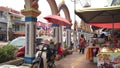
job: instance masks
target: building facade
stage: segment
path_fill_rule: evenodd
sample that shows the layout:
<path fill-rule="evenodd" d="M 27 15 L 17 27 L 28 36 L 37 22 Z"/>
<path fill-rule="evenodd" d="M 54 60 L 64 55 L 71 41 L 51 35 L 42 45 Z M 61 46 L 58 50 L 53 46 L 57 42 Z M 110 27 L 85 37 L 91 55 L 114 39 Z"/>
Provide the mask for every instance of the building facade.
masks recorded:
<path fill-rule="evenodd" d="M 24 19 L 22 22 L 22 20 L 24 17 L 21 13 L 13 9 L 6 7 L 4 7 L 0 6 L 0 41 L 4 41 L 11 40 L 16 37 L 18 36 L 25 35 L 25 26 Z"/>

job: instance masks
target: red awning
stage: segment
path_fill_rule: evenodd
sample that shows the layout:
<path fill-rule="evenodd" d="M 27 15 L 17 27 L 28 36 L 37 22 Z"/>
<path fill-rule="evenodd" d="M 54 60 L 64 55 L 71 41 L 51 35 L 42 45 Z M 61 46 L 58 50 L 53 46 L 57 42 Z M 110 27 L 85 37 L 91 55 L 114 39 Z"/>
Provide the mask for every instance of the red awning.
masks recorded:
<path fill-rule="evenodd" d="M 90 25 L 102 28 L 113 28 L 120 28 L 120 22 L 118 23 L 94 23 L 89 23 Z M 113 26 L 113 24 L 114 24 L 114 27 Z"/>

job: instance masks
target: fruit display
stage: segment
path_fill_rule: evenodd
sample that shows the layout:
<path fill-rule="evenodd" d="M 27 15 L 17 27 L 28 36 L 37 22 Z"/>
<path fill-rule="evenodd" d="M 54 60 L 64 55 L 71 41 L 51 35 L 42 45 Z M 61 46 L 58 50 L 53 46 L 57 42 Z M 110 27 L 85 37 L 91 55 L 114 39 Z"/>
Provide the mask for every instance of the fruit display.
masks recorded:
<path fill-rule="evenodd" d="M 108 47 L 104 47 L 102 48 L 101 48 L 100 52 L 112 52 L 114 51 L 110 48 Z"/>
<path fill-rule="evenodd" d="M 113 51 L 116 52 L 120 52 L 120 48 L 114 48 Z"/>
<path fill-rule="evenodd" d="M 112 48 L 108 47 L 104 47 L 102 48 L 101 48 L 100 52 L 108 52 L 115 53 L 120 52 L 120 48 Z"/>
<path fill-rule="evenodd" d="M 104 62 L 111 62 L 110 54 L 99 54 L 98 56 L 98 60 Z"/>
<path fill-rule="evenodd" d="M 98 68 L 120 68 L 120 48 L 111 48 L 107 47 L 103 47 L 100 49 L 100 53 L 98 55 Z"/>

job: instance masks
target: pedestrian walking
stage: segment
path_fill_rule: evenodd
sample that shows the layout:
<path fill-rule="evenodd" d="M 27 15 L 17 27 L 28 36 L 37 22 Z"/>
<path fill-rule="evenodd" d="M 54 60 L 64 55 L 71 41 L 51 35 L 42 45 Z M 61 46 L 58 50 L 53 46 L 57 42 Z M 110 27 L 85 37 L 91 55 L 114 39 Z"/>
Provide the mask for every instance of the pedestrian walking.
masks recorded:
<path fill-rule="evenodd" d="M 86 41 L 84 37 L 84 34 L 81 34 L 81 36 L 79 40 L 80 45 L 79 46 L 80 51 L 78 52 L 81 53 L 81 51 L 83 55 L 84 53 Z"/>

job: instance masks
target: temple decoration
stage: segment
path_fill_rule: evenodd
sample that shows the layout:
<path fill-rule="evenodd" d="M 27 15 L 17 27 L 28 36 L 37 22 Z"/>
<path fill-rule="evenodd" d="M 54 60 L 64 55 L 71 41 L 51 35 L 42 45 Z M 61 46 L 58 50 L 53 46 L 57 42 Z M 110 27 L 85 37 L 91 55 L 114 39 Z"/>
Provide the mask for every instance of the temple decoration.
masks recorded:
<path fill-rule="evenodd" d="M 24 9 L 21 11 L 23 15 L 30 17 L 30 16 L 35 17 L 36 17 L 41 13 L 38 9 L 39 5 L 38 7 L 38 1 L 40 0 L 25 0 L 25 2 Z"/>

